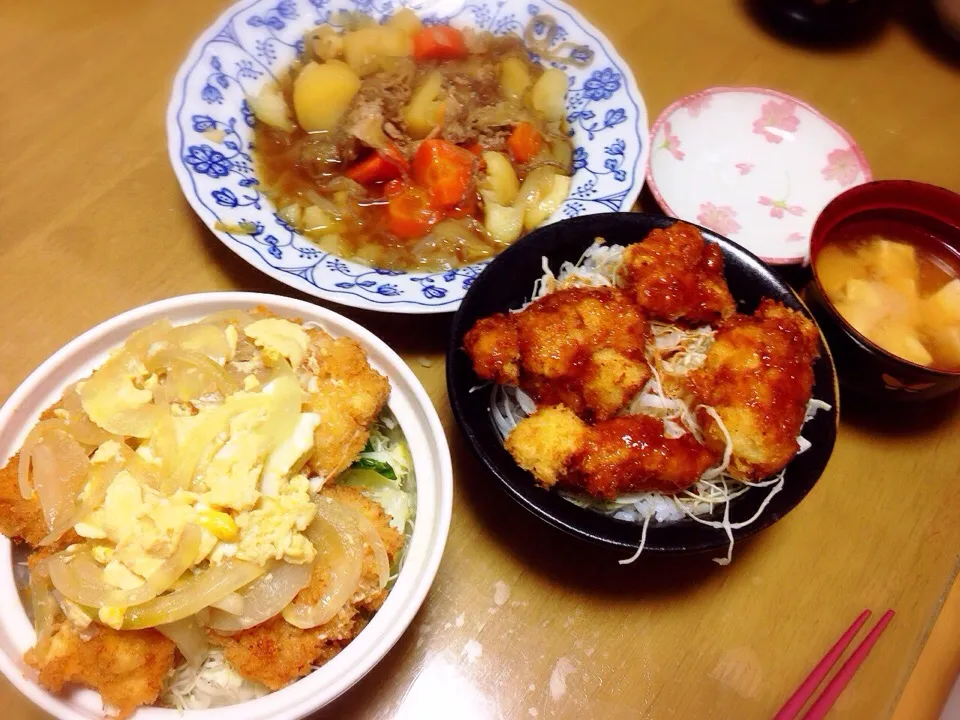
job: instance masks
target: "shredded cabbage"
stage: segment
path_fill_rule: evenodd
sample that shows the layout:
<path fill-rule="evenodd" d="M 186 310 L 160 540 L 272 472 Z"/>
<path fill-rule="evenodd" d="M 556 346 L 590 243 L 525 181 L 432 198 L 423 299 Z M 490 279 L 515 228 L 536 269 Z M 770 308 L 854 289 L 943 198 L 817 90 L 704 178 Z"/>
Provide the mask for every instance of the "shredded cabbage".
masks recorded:
<path fill-rule="evenodd" d="M 391 518 L 390 525 L 400 532 L 405 532 L 412 523 L 414 510 L 412 494 L 412 460 L 407 442 L 399 432 L 395 419 L 385 412 L 372 429 L 369 441 L 349 470 L 338 479 L 338 483 L 357 486 L 362 493 L 382 506 Z M 361 470 L 368 470 L 373 472 L 356 472 Z"/>
<path fill-rule="evenodd" d="M 200 710 L 231 705 L 256 699 L 270 693 L 267 688 L 257 683 L 245 679 L 230 666 L 220 648 L 212 648 L 198 667 L 185 662 L 175 669 L 167 679 L 160 701 L 168 707 L 173 707 L 182 712 L 186 710 Z"/>

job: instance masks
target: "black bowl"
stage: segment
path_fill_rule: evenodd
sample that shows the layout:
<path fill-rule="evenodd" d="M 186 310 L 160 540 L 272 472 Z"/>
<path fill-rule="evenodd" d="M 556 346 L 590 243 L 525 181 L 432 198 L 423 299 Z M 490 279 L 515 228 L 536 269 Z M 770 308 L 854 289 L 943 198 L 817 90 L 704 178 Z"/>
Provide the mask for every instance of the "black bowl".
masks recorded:
<path fill-rule="evenodd" d="M 540 519 L 581 539 L 623 550 L 634 550 L 640 545 L 641 525 L 607 517 L 569 502 L 556 493 L 537 487 L 531 475 L 519 467 L 505 449 L 489 414 L 489 389 L 471 390 L 482 383 L 462 347 L 464 334 L 483 316 L 518 308 L 528 301 L 535 280 L 541 276 L 544 256 L 555 273 L 564 261 L 576 261 L 598 236 L 613 244 L 627 245 L 642 241 L 651 229 L 669 227 L 676 219 L 645 213 L 605 213 L 562 221 L 537 229 L 500 254 L 474 281 L 454 318 L 447 354 L 447 389 L 456 420 L 475 453 L 509 495 Z M 829 403 L 832 410 L 820 412 L 804 426 L 803 435 L 813 443 L 811 448 L 794 458 L 786 472 L 786 483 L 753 524 L 732 532 L 737 541 L 776 522 L 800 502 L 821 476 L 834 447 L 838 417 L 838 394 L 835 370 L 826 346 L 815 364 L 814 397 Z M 770 297 L 811 316 L 799 298 L 766 264 L 736 244 L 702 227 L 704 237 L 722 247 L 728 284 L 741 312 L 752 312 L 763 297 Z M 729 542 L 725 532 L 687 518 L 663 524 L 650 523 L 644 552 L 661 553 L 692 553 L 726 548 Z M 745 521 L 755 514 L 769 490 L 753 488 L 730 503 L 730 523 Z"/>

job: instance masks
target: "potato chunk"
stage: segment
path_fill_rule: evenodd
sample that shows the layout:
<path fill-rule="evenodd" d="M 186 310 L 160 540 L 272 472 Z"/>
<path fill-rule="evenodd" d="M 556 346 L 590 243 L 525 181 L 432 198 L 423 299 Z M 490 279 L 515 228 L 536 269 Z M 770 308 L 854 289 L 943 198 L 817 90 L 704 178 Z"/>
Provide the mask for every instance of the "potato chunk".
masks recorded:
<path fill-rule="evenodd" d="M 532 83 L 531 76 L 527 64 L 518 57 L 507 57 L 500 63 L 500 82 L 502 94 L 509 100 L 520 100 Z"/>
<path fill-rule="evenodd" d="M 412 41 L 410 35 L 395 27 L 383 26 L 374 26 L 353 31 L 346 34 L 343 41 L 343 54 L 348 65 L 360 76 L 365 76 L 381 68 L 383 58 L 406 57 L 412 53 Z"/>
<path fill-rule="evenodd" d="M 346 64 L 336 59 L 322 64 L 313 61 L 304 67 L 294 82 L 293 98 L 296 115 L 300 126 L 309 132 L 332 130 L 342 118 L 360 87 L 361 81 L 357 74 Z"/>
<path fill-rule="evenodd" d="M 559 121 L 564 117 L 566 105 L 566 93 L 568 86 L 568 79 L 565 73 L 555 68 L 548 68 L 536 82 L 531 90 L 530 101 L 534 109 L 543 114 L 548 121 Z"/>
<path fill-rule="evenodd" d="M 486 175 L 481 186 L 485 190 L 490 191 L 499 205 L 509 205 L 513 203 L 519 189 L 519 182 L 513 166 L 504 154 L 493 151 L 487 151 L 481 155 L 486 166 Z"/>
<path fill-rule="evenodd" d="M 415 91 L 403 113 L 408 132 L 414 137 L 423 138 L 435 127 L 442 123 L 444 116 L 444 103 L 438 100 L 442 89 L 443 77 L 440 72 L 436 71 L 429 75 Z"/>
<path fill-rule="evenodd" d="M 257 96 L 247 96 L 247 102 L 257 119 L 266 124 L 288 132 L 292 131 L 294 127 L 290 115 L 290 111 L 282 94 L 275 84 L 269 83 L 262 87 Z"/>

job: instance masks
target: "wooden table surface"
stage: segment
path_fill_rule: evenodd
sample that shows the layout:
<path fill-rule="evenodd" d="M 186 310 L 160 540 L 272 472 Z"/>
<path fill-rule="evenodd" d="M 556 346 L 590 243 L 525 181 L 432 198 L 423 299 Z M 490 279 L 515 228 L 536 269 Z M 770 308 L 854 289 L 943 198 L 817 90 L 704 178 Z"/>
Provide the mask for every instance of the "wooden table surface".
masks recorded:
<path fill-rule="evenodd" d="M 847 402 L 837 448 L 823 479 L 797 510 L 753 541 L 737 546 L 733 565 L 722 569 L 708 560 L 643 560 L 629 568 L 540 526 L 493 487 L 456 432 L 445 395 L 442 355 L 450 317 L 393 317 L 336 308 L 371 328 L 401 352 L 429 390 L 448 432 L 454 457 L 456 494 L 449 544 L 435 584 L 414 624 L 379 667 L 321 717 L 396 718 L 640 718 L 767 718 L 861 608 L 896 609 L 897 617 L 837 706 L 834 717 L 877 718 L 892 716 L 958 570 L 960 506 L 952 492 L 960 464 L 960 408 L 955 397 L 923 408 L 858 407 Z M 130 307 L 168 296 L 199 291 L 238 289 L 292 293 L 244 264 L 206 230 L 186 205 L 168 163 L 163 119 L 172 77 L 193 40 L 224 8 L 224 0 L 85 0 L 4 0 L 0 6 L 0 59 L 5 70 L 0 107 L 0 313 L 0 397 L 5 397 L 49 353 L 88 327 Z M 813 51 L 786 45 L 761 32 L 736 1 L 580 0 L 574 4 L 610 38 L 632 65 L 652 118 L 674 98 L 716 84 L 769 86 L 798 95 L 846 127 L 861 144 L 878 178 L 909 177 L 960 190 L 960 75 L 904 27 L 893 24 L 869 44 L 849 50 Z M 900 707 L 898 718 L 932 718 L 956 672 L 960 593 L 956 592 Z M 45 718 L 3 681 L 0 696 L 7 718 Z"/>

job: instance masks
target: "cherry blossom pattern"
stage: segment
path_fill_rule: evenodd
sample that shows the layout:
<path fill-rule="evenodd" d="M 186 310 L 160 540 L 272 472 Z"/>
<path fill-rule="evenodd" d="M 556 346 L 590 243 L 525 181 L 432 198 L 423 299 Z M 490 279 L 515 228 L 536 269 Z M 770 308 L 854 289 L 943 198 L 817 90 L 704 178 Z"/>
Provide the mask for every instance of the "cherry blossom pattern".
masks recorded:
<path fill-rule="evenodd" d="M 742 177 L 743 176 L 748 175 L 753 169 L 755 167 L 753 163 L 746 162 L 736 163 L 736 167 Z"/>
<path fill-rule="evenodd" d="M 803 207 L 796 205 L 789 205 L 785 199 L 781 200 L 775 200 L 767 196 L 760 196 L 758 200 L 758 204 L 771 207 L 770 216 L 774 218 L 781 219 L 785 217 L 785 212 L 795 216 L 801 216 L 806 213 Z"/>
<path fill-rule="evenodd" d="M 821 171 L 822 176 L 827 180 L 835 180 L 843 187 L 848 187 L 854 183 L 861 171 L 860 161 L 855 150 L 849 147 L 832 150 L 827 156 L 827 164 Z"/>
<path fill-rule="evenodd" d="M 798 129 L 800 121 L 796 114 L 797 104 L 790 100 L 781 101 L 771 100 L 761 105 L 761 115 L 753 123 L 753 133 L 763 135 L 767 142 L 778 144 L 783 140 L 783 133 L 771 132 L 771 129 L 792 133 Z"/>
<path fill-rule="evenodd" d="M 791 232 L 786 238 L 786 242 L 791 243 L 801 242 L 806 240 L 806 236 L 802 233 L 798 232 Z"/>
<path fill-rule="evenodd" d="M 736 220 L 737 212 L 730 206 L 718 206 L 711 202 L 701 204 L 697 218 L 698 223 L 722 235 L 728 236 L 741 230 L 741 226 Z"/>
<path fill-rule="evenodd" d="M 691 117 L 696 118 L 705 110 L 709 108 L 711 103 L 711 97 L 706 94 L 698 94 L 689 98 L 683 105 Z"/>
<path fill-rule="evenodd" d="M 666 149 L 676 160 L 681 161 L 685 158 L 685 153 L 680 148 L 680 141 L 677 136 L 673 135 L 671 123 L 668 121 L 663 123 L 663 130 L 664 136 L 663 140 L 659 146 L 659 149 Z"/>

